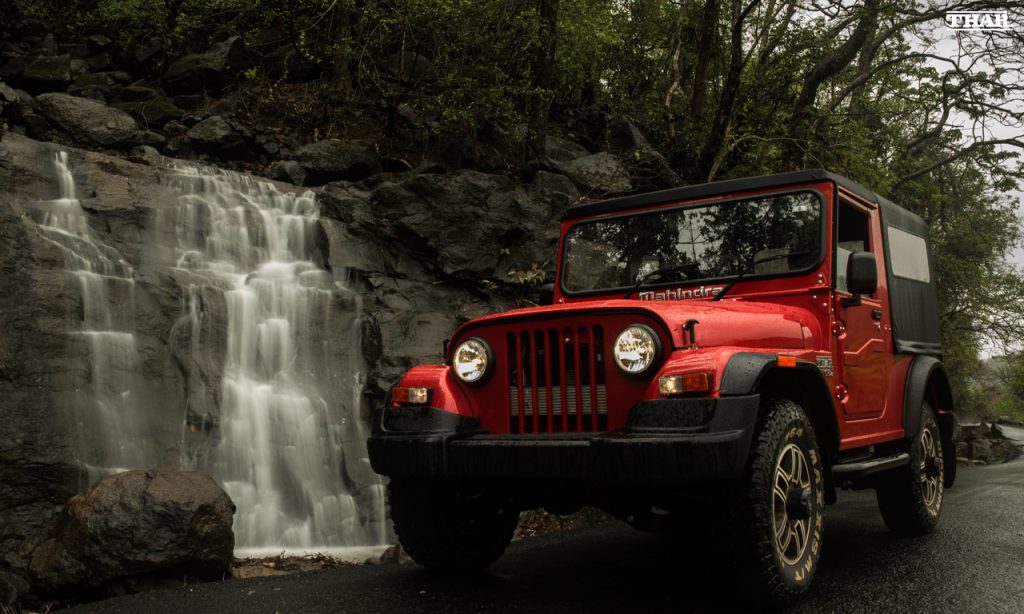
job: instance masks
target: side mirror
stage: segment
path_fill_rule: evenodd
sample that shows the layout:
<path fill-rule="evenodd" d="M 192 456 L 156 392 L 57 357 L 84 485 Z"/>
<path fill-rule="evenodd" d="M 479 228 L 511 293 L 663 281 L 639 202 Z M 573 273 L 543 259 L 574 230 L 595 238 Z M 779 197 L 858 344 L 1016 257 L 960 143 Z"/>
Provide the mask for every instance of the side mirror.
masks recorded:
<path fill-rule="evenodd" d="M 871 294 L 877 290 L 878 282 L 877 266 L 875 255 L 870 252 L 858 252 L 850 254 L 847 264 L 846 281 L 849 292 L 854 295 L 855 302 L 851 302 L 851 306 L 860 304 L 860 295 Z"/>
<path fill-rule="evenodd" d="M 548 282 L 537 287 L 538 297 L 538 305 L 551 305 L 554 301 L 554 282 Z"/>

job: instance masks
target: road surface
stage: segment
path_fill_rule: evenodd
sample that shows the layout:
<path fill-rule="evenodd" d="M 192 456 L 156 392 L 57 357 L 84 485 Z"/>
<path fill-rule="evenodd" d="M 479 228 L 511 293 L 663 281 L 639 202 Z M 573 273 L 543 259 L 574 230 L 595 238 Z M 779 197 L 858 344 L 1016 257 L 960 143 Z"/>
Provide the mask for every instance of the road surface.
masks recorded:
<path fill-rule="evenodd" d="M 81 606 L 65 612 L 184 613 L 396 612 L 681 612 L 749 608 L 721 578 L 729 572 L 710 565 L 709 546 L 691 538 L 641 534 L 617 522 L 568 534 L 548 535 L 514 543 L 504 557 L 487 573 L 450 577 L 398 565 L 346 567 L 281 577 L 229 581 L 134 595 Z M 934 535 L 912 539 L 898 538 L 887 531 L 877 511 L 873 492 L 841 492 L 839 503 L 827 509 L 823 552 L 819 570 L 807 598 L 789 611 L 802 613 L 849 612 L 999 612 L 1024 613 L 1024 457 L 1004 465 L 962 468 L 956 486 L 946 493 L 942 522 Z M 1008 429 L 1010 435 L 1024 439 L 1024 431 Z"/>

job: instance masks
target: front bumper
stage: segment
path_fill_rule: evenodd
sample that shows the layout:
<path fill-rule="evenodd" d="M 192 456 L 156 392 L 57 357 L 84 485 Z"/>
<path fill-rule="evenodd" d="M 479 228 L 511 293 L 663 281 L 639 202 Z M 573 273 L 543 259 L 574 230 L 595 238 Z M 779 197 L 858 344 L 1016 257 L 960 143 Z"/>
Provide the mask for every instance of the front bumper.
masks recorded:
<path fill-rule="evenodd" d="M 633 408 L 625 429 L 602 433 L 570 433 L 515 435 L 485 433 L 476 428 L 476 421 L 432 408 L 412 408 L 386 409 L 375 422 L 374 431 L 367 444 L 373 470 L 388 476 L 434 479 L 556 480 L 596 483 L 620 482 L 654 484 L 691 483 L 739 478 L 745 467 L 758 413 L 759 395 L 746 395 L 709 399 L 647 400 Z"/>

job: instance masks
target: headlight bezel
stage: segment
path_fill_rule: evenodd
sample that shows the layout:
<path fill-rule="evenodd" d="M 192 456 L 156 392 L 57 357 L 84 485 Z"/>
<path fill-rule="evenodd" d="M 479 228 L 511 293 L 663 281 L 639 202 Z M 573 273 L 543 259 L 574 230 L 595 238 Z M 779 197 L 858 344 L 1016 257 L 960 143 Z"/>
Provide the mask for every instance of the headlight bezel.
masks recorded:
<path fill-rule="evenodd" d="M 624 327 L 616 336 L 612 345 L 612 353 L 613 361 L 619 370 L 625 375 L 629 377 L 643 377 L 648 376 L 655 370 L 656 370 L 662 361 L 663 350 L 661 338 L 653 328 L 645 324 L 639 323 L 633 323 Z M 642 331 L 650 338 L 653 348 L 650 354 L 650 362 L 642 369 L 638 371 L 632 371 L 626 368 L 620 360 L 619 351 L 619 344 L 621 339 L 624 334 L 632 329 L 637 329 Z"/>
<path fill-rule="evenodd" d="M 487 382 L 495 369 L 495 359 L 493 350 L 488 342 L 479 337 L 469 337 L 459 343 L 452 352 L 449 366 L 457 379 L 464 384 L 472 386 L 478 386 Z M 483 350 L 482 354 L 485 358 L 485 362 L 481 376 L 474 380 L 465 379 L 457 367 L 456 362 L 459 354 L 463 347 L 471 343 L 475 343 L 480 345 Z"/>

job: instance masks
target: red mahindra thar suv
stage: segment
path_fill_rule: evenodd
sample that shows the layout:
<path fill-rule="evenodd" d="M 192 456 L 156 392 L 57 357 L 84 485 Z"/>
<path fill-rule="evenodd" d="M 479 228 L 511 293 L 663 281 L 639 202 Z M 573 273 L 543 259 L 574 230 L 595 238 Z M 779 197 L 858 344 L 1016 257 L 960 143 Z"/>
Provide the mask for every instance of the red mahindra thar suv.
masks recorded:
<path fill-rule="evenodd" d="M 900 534 L 925 534 L 939 521 L 944 489 L 955 480 L 953 400 L 942 362 L 936 292 L 923 219 L 850 180 L 818 169 L 761 177 L 717 182 L 584 204 L 571 208 L 563 221 L 556 281 L 547 305 L 482 317 L 460 327 L 445 346 L 445 364 L 411 368 L 391 392 L 375 420 L 368 450 L 375 471 L 390 477 L 389 499 L 395 531 L 410 556 L 423 566 L 467 570 L 491 565 L 509 545 L 521 510 L 543 507 L 559 513 L 595 504 L 642 530 L 684 529 L 694 508 L 713 507 L 726 524 L 730 564 L 752 593 L 777 603 L 793 600 L 808 588 L 817 566 L 822 542 L 824 505 L 836 502 L 836 488 L 874 488 L 885 524 Z"/>

